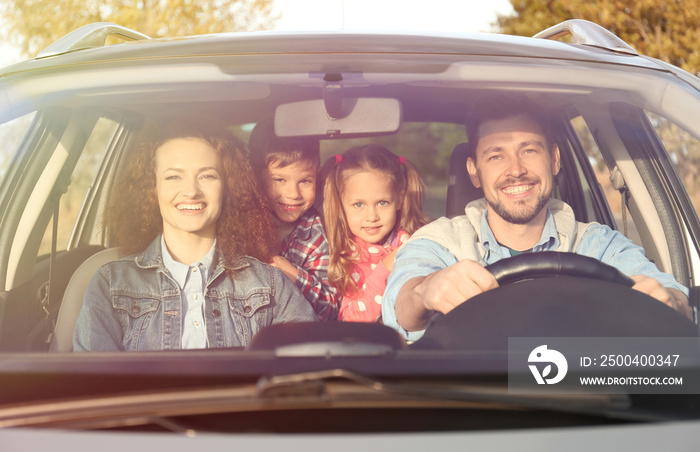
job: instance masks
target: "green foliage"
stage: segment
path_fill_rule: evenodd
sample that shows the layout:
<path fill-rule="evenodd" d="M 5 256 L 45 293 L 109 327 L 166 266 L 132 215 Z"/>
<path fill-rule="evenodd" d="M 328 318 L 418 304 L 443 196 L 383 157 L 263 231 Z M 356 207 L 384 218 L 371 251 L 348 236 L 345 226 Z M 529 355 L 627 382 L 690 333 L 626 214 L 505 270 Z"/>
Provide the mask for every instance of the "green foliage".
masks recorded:
<path fill-rule="evenodd" d="M 596 23 L 611 31 L 635 48 L 639 53 L 654 57 L 682 68 L 693 74 L 700 72 L 700 10 L 697 0 L 637 0 L 633 1 L 607 0 L 511 0 L 514 10 L 512 15 L 499 17 L 498 26 L 503 33 L 526 36 L 531 36 L 558 23 L 571 19 L 585 19 Z M 649 113 L 650 120 L 664 143 L 695 206 L 700 210 L 700 142 L 667 120 Z M 597 170 L 603 170 L 603 161 L 597 157 L 595 161 Z M 591 149 L 590 143 L 586 148 Z"/>
<path fill-rule="evenodd" d="M 377 137 L 342 140 L 321 140 L 321 155 L 323 163 L 335 154 L 341 154 L 352 147 L 367 144 L 376 144 L 384 146 L 396 155 L 401 155 L 417 166 L 426 184 L 426 192 L 423 207 L 424 213 L 433 219 L 445 215 L 445 201 L 447 190 L 449 163 L 452 151 L 456 145 L 467 141 L 465 128 L 462 124 L 405 122 L 397 134 Z"/>
<path fill-rule="evenodd" d="M 696 207 L 696 211 L 699 211 L 700 203 L 700 141 L 696 139 L 667 119 L 650 113 L 647 114 L 659 137 L 663 142 L 673 161 L 680 176 L 688 192 Z"/>
<path fill-rule="evenodd" d="M 250 31 L 268 28 L 276 18 L 272 16 L 272 0 L 64 0 L 9 0 L 0 5 L 0 17 L 6 26 L 3 32 L 3 39 L 20 47 L 25 55 L 32 56 L 68 33 L 84 25 L 96 22 L 112 22 L 138 31 L 152 37 L 171 37 L 231 31 Z"/>
<path fill-rule="evenodd" d="M 515 14 L 508 16 L 500 16 L 497 24 L 501 31 L 508 34 L 531 36 L 553 25 L 569 19 L 583 19 L 595 22 L 614 33 L 641 53 L 673 64 L 695 74 L 700 70 L 700 9 L 696 0 L 638 0 L 632 1 L 610 0 L 511 0 Z"/>
<path fill-rule="evenodd" d="M 352 147 L 371 143 L 381 145 L 397 155 L 402 155 L 419 168 L 422 176 L 428 182 L 446 179 L 451 154 L 455 145 L 466 141 L 465 127 L 460 124 L 438 123 L 404 123 L 398 134 L 379 137 L 337 141 L 329 140 L 322 140 L 322 160 L 325 160 L 335 154 L 341 154 Z"/>

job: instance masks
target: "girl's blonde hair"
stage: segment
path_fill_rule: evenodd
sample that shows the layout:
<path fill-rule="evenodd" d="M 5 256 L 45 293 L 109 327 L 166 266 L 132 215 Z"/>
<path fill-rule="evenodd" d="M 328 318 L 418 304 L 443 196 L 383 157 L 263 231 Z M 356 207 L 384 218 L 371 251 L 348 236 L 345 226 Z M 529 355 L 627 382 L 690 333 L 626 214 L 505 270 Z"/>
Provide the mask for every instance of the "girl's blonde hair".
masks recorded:
<path fill-rule="evenodd" d="M 329 279 L 332 285 L 337 288 L 340 294 L 344 295 L 348 287 L 357 288 L 351 276 L 353 265 L 353 260 L 357 257 L 354 248 L 353 236 L 347 223 L 341 200 L 347 179 L 356 173 L 374 170 L 384 173 L 391 181 L 400 206 L 397 216 L 397 225 L 408 233 L 413 234 L 416 230 L 431 221 L 422 211 L 425 186 L 418 170 L 412 163 L 402 157 L 397 156 L 383 146 L 375 145 L 364 145 L 349 149 L 344 154 L 331 157 L 325 164 L 322 172 L 325 181 L 323 193 L 323 208 L 326 230 L 330 248 Z"/>

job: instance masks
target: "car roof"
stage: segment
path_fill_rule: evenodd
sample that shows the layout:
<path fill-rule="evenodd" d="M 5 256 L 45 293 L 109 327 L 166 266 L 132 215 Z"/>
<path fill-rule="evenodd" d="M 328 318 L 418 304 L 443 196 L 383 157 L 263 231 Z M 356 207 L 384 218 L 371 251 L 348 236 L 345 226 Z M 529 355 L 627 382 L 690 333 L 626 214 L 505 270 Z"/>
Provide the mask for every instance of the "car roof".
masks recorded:
<path fill-rule="evenodd" d="M 135 40 L 118 45 L 94 47 L 92 41 L 85 48 L 74 40 L 61 46 L 61 40 L 40 53 L 37 58 L 7 67 L 0 74 L 5 75 L 20 71 L 39 70 L 44 68 L 68 65 L 103 62 L 118 60 L 123 64 L 128 60 L 205 56 L 318 53 L 413 54 L 535 57 L 579 61 L 590 61 L 662 69 L 662 65 L 651 59 L 637 55 L 633 48 L 610 47 L 610 42 L 595 42 L 587 41 L 583 44 L 571 44 L 548 39 L 534 39 L 527 37 L 482 33 L 472 33 L 339 31 L 280 32 L 276 31 L 226 33 L 183 37 Z M 570 21 L 600 28 L 626 46 L 623 41 L 595 24 L 584 21 Z M 49 50 L 55 46 L 60 52 Z M 66 47 L 68 43 L 76 48 Z"/>
<path fill-rule="evenodd" d="M 558 86 L 575 94 L 580 87 L 616 90 L 622 94 L 637 93 L 637 105 L 646 102 L 650 110 L 661 104 L 670 78 L 683 79 L 683 88 L 700 92 L 700 80 L 682 70 L 636 53 L 632 48 L 602 27 L 586 21 L 568 21 L 537 36 L 557 38 L 560 28 L 573 24 L 579 35 L 571 34 L 575 44 L 552 40 L 492 34 L 372 32 L 267 32 L 227 33 L 186 37 L 153 39 L 113 24 L 98 23 L 78 29 L 61 39 L 32 59 L 0 70 L 0 103 L 13 107 L 0 109 L 4 118 L 18 117 L 32 109 L 69 99 L 72 106 L 102 98 L 117 105 L 146 99 L 146 93 L 182 93 L 183 82 L 194 100 L 198 97 L 202 102 L 253 99 L 258 101 L 269 94 L 269 85 L 264 84 L 265 77 L 296 73 L 296 79 L 285 79 L 313 89 L 340 74 L 345 82 L 355 76 L 354 86 L 358 86 L 370 72 L 372 84 L 386 86 L 397 82 L 396 74 L 434 75 L 437 81 L 441 73 L 463 83 L 458 88 L 483 88 L 490 83 L 543 90 L 545 86 Z M 449 111 L 443 104 L 432 111 L 432 120 L 461 123 L 464 116 L 463 106 Z M 105 47 L 106 32 L 114 29 L 137 40 Z M 221 95 L 221 86 L 235 81 L 240 88 Z M 410 80 L 402 95 L 405 99 L 419 89 L 419 82 L 410 87 Z M 237 122 L 245 122 L 256 116 L 238 112 Z M 297 100 L 283 95 L 272 102 Z M 404 119 L 411 121 L 410 101 Z M 604 38 L 588 37 L 590 31 L 601 34 Z M 426 118 L 429 112 L 420 112 Z"/>

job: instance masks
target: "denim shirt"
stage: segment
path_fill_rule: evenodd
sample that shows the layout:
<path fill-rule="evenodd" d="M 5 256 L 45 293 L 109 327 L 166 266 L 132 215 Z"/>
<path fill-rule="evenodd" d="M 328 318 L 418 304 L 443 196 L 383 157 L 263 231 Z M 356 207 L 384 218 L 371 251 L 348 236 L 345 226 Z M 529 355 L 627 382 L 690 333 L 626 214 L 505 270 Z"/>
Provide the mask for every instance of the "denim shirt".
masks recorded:
<path fill-rule="evenodd" d="M 591 257 L 617 268 L 627 276 L 644 275 L 655 279 L 665 287 L 675 288 L 688 295 L 688 289 L 676 281 L 672 275 L 662 272 L 645 256 L 644 249 L 635 244 L 621 233 L 601 224 L 590 223 L 573 251 L 578 254 Z M 397 254 L 394 265 L 382 302 L 382 317 L 384 324 L 398 330 L 408 341 L 416 341 L 423 336 L 425 330 L 409 332 L 400 326 L 396 317 L 395 308 L 396 298 L 403 284 L 416 277 L 426 276 L 455 264 L 459 261 L 448 249 L 432 240 L 420 239 L 407 243 Z M 480 219 L 480 244 L 483 251 L 479 262 L 485 266 L 511 256 L 509 249 L 498 243 L 488 223 L 486 209 Z M 560 243 L 559 232 L 552 214 L 548 209 L 542 236 L 531 252 L 551 251 L 558 250 Z"/>
<path fill-rule="evenodd" d="M 206 324 L 204 314 L 205 289 L 209 272 L 212 267 L 216 249 L 216 240 L 210 249 L 202 259 L 190 265 L 185 264 L 174 259 L 169 252 L 164 239 L 161 234 L 161 247 L 164 266 L 169 272 L 181 290 L 182 299 L 183 323 L 182 348 L 207 348 Z"/>
<path fill-rule="evenodd" d="M 181 348 L 183 308 L 180 288 L 163 264 L 160 235 L 140 254 L 129 256 L 107 264 L 99 269 L 89 286 L 75 327 L 73 341 L 75 351 L 112 351 L 169 350 Z M 205 292 L 204 315 L 209 348 L 246 346 L 257 332 L 269 325 L 289 322 L 316 321 L 314 311 L 295 286 L 282 272 L 251 257 L 245 256 L 238 257 L 230 268 L 234 276 L 227 276 L 222 257 L 217 253 L 216 264 L 208 276 Z"/>

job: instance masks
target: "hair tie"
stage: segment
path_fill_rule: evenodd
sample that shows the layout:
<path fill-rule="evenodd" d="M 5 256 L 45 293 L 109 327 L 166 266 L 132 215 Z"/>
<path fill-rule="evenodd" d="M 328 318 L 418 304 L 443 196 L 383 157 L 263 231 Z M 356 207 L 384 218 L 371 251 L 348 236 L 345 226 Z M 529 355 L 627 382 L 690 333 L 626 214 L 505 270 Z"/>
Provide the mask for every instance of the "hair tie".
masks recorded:
<path fill-rule="evenodd" d="M 335 154 L 334 157 L 335 157 L 336 165 L 339 164 L 342 160 L 342 155 L 338 154 Z"/>
<path fill-rule="evenodd" d="M 404 164 L 405 160 L 406 159 L 402 156 L 399 156 L 399 164 L 402 165 Z"/>

